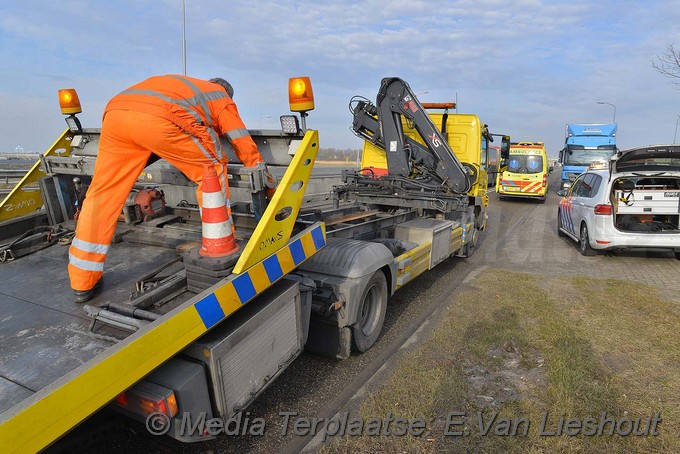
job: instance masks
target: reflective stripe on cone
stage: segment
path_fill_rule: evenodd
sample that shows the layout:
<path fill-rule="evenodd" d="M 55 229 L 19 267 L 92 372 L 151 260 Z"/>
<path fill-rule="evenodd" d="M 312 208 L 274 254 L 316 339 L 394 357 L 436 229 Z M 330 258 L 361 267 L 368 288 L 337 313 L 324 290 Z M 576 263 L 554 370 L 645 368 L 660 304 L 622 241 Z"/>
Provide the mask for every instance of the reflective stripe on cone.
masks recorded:
<path fill-rule="evenodd" d="M 202 185 L 203 198 L 202 203 L 202 246 L 199 252 L 201 256 L 216 257 L 230 255 L 238 251 L 239 247 L 235 240 L 233 229 L 233 222 L 215 169 L 212 164 L 205 164 Z"/>

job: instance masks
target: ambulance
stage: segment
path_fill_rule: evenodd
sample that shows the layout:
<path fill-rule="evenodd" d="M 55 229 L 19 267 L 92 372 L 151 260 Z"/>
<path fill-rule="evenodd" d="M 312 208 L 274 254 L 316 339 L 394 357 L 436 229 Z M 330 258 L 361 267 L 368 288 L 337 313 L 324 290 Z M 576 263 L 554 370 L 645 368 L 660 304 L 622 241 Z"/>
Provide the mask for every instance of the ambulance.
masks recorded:
<path fill-rule="evenodd" d="M 544 201 L 548 192 L 548 175 L 552 169 L 549 165 L 545 147 L 543 142 L 520 142 L 518 143 L 511 143 L 509 157 L 497 174 L 496 189 L 500 199 L 511 197 L 535 198 Z"/>

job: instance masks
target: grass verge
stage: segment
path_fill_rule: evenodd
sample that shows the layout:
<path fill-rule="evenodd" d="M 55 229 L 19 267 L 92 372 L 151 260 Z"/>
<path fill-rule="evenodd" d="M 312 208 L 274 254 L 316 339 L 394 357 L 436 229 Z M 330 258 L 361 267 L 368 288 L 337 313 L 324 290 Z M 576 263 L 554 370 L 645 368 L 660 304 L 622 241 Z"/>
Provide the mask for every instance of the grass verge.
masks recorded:
<path fill-rule="evenodd" d="M 356 419 L 385 418 L 422 419 L 427 427 L 422 434 L 358 436 L 334 436 L 321 452 L 680 452 L 680 315 L 676 303 L 664 300 L 652 287 L 616 280 L 600 280 L 577 277 L 552 278 L 488 269 L 474 280 L 474 289 L 457 294 L 429 340 L 405 356 L 382 388 L 363 403 Z M 630 431 L 649 435 L 620 435 Z"/>

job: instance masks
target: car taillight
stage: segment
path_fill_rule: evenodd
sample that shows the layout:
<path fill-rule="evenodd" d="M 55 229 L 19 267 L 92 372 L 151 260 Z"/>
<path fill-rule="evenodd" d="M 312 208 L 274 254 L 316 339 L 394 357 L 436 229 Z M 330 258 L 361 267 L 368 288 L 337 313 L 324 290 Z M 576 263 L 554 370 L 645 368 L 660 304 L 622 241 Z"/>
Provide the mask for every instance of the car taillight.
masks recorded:
<path fill-rule="evenodd" d="M 547 175 L 544 175 L 543 177 L 542 186 L 545 187 L 547 186 Z"/>
<path fill-rule="evenodd" d="M 604 204 L 599 204 L 594 207 L 594 213 L 597 215 L 611 215 L 612 213 L 612 205 Z"/>

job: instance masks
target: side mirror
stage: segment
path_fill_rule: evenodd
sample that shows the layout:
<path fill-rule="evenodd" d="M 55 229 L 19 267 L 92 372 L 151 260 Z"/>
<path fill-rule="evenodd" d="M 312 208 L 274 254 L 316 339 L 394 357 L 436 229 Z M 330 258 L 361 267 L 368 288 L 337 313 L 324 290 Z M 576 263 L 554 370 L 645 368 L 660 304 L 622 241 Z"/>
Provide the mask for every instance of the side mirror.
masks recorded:
<path fill-rule="evenodd" d="M 564 190 L 559 190 L 557 193 L 557 195 L 561 197 L 565 197 L 567 194 L 567 190 L 562 189 Z"/>
<path fill-rule="evenodd" d="M 550 175 L 554 170 L 554 167 L 552 166 L 549 167 L 549 171 Z"/>
<path fill-rule="evenodd" d="M 509 157 L 510 147 L 510 136 L 505 135 L 502 137 L 501 148 L 501 159 L 506 161 Z"/>

